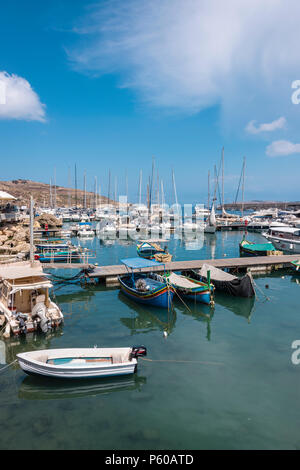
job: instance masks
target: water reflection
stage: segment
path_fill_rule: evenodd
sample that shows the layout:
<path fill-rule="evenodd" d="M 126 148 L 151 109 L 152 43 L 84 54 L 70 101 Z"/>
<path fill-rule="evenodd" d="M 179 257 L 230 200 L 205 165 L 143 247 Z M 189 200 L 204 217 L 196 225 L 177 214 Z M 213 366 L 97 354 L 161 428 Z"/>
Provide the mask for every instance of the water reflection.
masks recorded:
<path fill-rule="evenodd" d="M 250 298 L 236 297 L 221 293 L 220 291 L 215 294 L 215 300 L 216 306 L 221 305 L 235 314 L 235 315 L 243 317 L 250 323 L 251 317 L 254 311 L 255 300 L 255 296 Z"/>
<path fill-rule="evenodd" d="M 6 340 L 5 343 L 6 362 L 10 363 L 16 359 L 16 355 L 19 353 L 36 350 L 50 349 L 52 340 L 56 338 L 60 338 L 63 334 L 63 329 L 60 327 L 56 329 L 45 334 L 39 332 L 35 332 L 27 333 L 26 335 L 14 336 Z"/>
<path fill-rule="evenodd" d="M 211 339 L 211 323 L 214 313 L 214 308 L 208 305 L 190 302 L 185 305 L 181 302 L 176 303 L 176 308 L 184 315 L 193 317 L 197 321 L 201 323 L 206 326 L 206 338 L 209 342 Z"/>
<path fill-rule="evenodd" d="M 110 394 L 115 392 L 134 391 L 140 391 L 142 386 L 146 383 L 146 377 L 135 375 L 124 377 L 116 377 L 103 379 L 83 380 L 79 379 L 74 381 L 68 381 L 60 379 L 52 379 L 30 376 L 25 377 L 20 386 L 18 393 L 19 399 L 32 400 L 45 400 L 79 398 L 104 394 Z"/>
<path fill-rule="evenodd" d="M 164 331 L 169 334 L 173 332 L 176 322 L 176 311 L 173 309 L 168 310 L 151 307 L 146 308 L 142 305 L 138 304 L 124 296 L 120 291 L 118 297 L 122 303 L 126 304 L 126 305 L 137 314 L 130 317 L 120 317 L 120 322 L 129 329 L 132 335 L 140 333 L 145 333 L 158 330 Z"/>

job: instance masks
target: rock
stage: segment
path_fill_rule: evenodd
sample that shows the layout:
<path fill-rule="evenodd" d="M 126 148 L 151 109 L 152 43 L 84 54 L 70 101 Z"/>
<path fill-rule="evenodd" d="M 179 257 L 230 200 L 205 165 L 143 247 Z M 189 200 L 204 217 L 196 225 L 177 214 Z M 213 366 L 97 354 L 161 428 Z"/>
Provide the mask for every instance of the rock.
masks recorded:
<path fill-rule="evenodd" d="M 42 214 L 36 219 L 42 228 L 45 228 L 46 223 L 47 224 L 49 228 L 54 228 L 60 226 L 62 226 L 62 221 L 58 219 L 54 216 L 51 214 Z"/>
<path fill-rule="evenodd" d="M 28 243 L 24 242 L 22 243 L 21 243 L 16 246 L 15 245 L 14 251 L 18 253 L 23 252 L 29 252 L 30 250 L 30 244 Z"/>
<path fill-rule="evenodd" d="M 8 237 L 5 235 L 1 235 L 0 237 L 0 241 L 3 243 L 8 240 Z"/>

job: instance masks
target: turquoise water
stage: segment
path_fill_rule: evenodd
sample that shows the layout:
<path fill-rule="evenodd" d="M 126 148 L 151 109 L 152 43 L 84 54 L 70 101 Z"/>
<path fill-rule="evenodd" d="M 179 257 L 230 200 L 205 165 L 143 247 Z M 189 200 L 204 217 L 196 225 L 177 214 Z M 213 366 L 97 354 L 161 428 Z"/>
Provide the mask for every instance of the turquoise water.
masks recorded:
<path fill-rule="evenodd" d="M 271 275 L 256 277 L 257 299 L 238 299 L 216 294 L 215 309 L 201 305 L 175 303 L 173 311 L 160 310 L 135 304 L 120 293 L 118 288 L 107 289 L 100 285 L 81 286 L 77 284 L 55 285 L 55 299 L 62 309 L 65 319 L 64 327 L 47 336 L 32 334 L 24 338 L 13 338 L 5 341 L 6 363 L 12 362 L 19 351 L 47 348 L 84 347 L 123 347 L 142 344 L 148 348 L 147 360 L 140 359 L 137 374 L 128 377 L 91 381 L 60 382 L 26 376 L 16 363 L 0 374 L 0 424 L 2 431 L 0 441 L 0 449 L 256 449 L 300 449 L 298 430 L 300 418 L 299 400 L 300 384 L 300 367 L 291 363 L 291 342 L 300 338 L 299 283 L 290 271 L 279 271 Z M 187 244 L 180 240 L 170 240 L 169 247 L 175 260 L 200 258 L 204 259 L 237 256 L 241 233 L 232 231 L 203 236 L 203 241 Z M 99 264 L 117 264 L 120 258 L 136 256 L 135 243 L 116 243 L 107 247 L 96 239 L 80 243 L 94 250 Z M 259 242 L 264 240 L 260 234 L 248 234 L 247 239 Z M 75 275 L 73 271 L 56 271 L 57 275 Z"/>

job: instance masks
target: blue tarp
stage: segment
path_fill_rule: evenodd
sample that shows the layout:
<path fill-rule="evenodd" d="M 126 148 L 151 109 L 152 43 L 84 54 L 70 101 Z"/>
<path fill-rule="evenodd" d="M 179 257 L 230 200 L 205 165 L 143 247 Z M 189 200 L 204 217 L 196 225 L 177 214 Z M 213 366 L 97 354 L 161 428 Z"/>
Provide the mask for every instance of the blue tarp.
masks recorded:
<path fill-rule="evenodd" d="M 93 225 L 89 222 L 80 222 L 79 225 L 90 225 L 88 226 Z"/>
<path fill-rule="evenodd" d="M 138 257 L 134 258 L 130 258 L 119 260 L 125 265 L 133 269 L 137 269 L 151 267 L 158 266 L 163 264 L 156 261 L 146 259 Z"/>

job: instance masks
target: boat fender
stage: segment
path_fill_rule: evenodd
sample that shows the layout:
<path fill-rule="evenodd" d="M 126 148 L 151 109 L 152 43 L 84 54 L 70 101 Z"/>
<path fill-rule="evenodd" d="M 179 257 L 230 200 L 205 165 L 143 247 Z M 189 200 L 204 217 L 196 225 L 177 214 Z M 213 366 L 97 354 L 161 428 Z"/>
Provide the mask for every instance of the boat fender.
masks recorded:
<path fill-rule="evenodd" d="M 137 358 L 142 356 L 146 356 L 147 355 L 147 351 L 146 347 L 142 346 L 133 346 L 130 355 L 130 361 L 133 358 Z"/>

